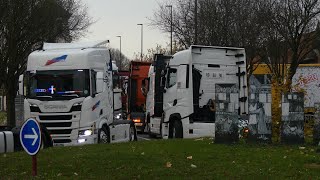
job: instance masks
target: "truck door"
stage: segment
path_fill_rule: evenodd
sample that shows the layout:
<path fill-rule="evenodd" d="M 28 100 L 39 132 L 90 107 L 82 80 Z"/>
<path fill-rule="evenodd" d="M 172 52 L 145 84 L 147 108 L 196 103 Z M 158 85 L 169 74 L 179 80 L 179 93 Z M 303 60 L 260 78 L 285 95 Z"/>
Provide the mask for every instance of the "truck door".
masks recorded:
<path fill-rule="evenodd" d="M 192 89 L 193 88 L 189 87 L 190 79 L 190 65 L 186 64 L 181 64 L 183 65 L 179 65 L 177 75 L 177 98 L 176 113 L 179 113 L 182 119 L 183 118 L 188 117 L 192 112 Z"/>
<path fill-rule="evenodd" d="M 164 121 L 164 122 L 168 122 L 170 115 L 176 112 L 177 96 L 177 67 L 170 67 L 167 69 L 167 73 L 163 99 L 163 105 L 164 111 L 166 115 Z"/>
<path fill-rule="evenodd" d="M 163 100 L 164 104 L 164 110 L 166 114 L 165 119 L 166 117 L 165 122 L 170 119 L 170 115 L 175 114 L 179 114 L 181 118 L 183 118 L 189 116 L 192 110 L 192 90 L 189 86 L 190 78 L 190 66 L 185 64 L 181 65 L 177 66 L 179 67 L 170 67 L 168 70 L 166 83 L 166 87 Z"/>

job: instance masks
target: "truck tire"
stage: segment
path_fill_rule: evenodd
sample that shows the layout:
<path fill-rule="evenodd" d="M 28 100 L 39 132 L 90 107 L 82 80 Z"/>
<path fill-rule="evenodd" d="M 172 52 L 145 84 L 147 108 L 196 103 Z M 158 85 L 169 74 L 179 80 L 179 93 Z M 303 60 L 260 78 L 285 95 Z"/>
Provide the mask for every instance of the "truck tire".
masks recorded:
<path fill-rule="evenodd" d="M 129 141 L 137 141 L 137 132 L 135 126 L 133 122 L 130 123 L 129 136 Z"/>
<path fill-rule="evenodd" d="M 41 125 L 40 124 L 41 130 L 42 137 L 41 138 L 42 140 L 41 144 L 42 142 L 41 148 L 46 148 L 53 147 L 53 141 L 51 137 L 49 132 L 45 126 Z"/>
<path fill-rule="evenodd" d="M 183 130 L 181 121 L 177 120 L 172 120 L 171 122 L 170 120 L 169 127 L 169 137 L 170 139 L 179 138 L 183 138 Z"/>
<path fill-rule="evenodd" d="M 110 143 L 110 135 L 109 128 L 105 127 L 107 126 L 101 126 L 103 127 L 99 129 L 98 132 L 98 142 L 99 144 L 103 144 Z"/>

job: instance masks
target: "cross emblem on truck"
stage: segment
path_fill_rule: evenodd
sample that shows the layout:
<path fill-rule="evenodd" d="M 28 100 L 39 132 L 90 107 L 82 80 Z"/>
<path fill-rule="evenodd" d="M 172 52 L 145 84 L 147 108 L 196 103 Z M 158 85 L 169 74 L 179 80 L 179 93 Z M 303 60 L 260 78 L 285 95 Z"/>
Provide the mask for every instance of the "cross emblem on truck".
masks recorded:
<path fill-rule="evenodd" d="M 56 88 L 54 88 L 53 84 L 49 89 L 49 92 L 50 90 L 51 94 L 54 94 L 54 90 L 56 90 Z"/>

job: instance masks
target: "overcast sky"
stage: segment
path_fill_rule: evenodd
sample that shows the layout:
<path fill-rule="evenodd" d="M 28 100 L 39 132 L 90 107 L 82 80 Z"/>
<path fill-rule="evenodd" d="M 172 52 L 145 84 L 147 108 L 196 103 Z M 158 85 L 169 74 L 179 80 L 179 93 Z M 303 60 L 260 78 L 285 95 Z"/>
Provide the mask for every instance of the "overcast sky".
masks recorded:
<path fill-rule="evenodd" d="M 148 18 L 153 18 L 153 13 L 158 7 L 158 3 L 166 0 L 80 0 L 87 6 L 89 15 L 97 22 L 90 27 L 87 35 L 79 40 L 80 42 L 85 41 L 103 40 L 109 38 L 111 47 L 115 48 L 119 48 L 120 38 L 115 37 L 119 35 L 122 36 L 122 52 L 129 58 L 134 58 L 134 53 L 140 54 L 141 48 L 141 26 L 136 25 L 138 24 L 143 23 L 143 52 L 146 53 L 147 49 L 154 48 L 158 44 L 165 46 L 166 44 L 170 42 L 170 33 L 164 33 L 154 27 L 147 26 L 150 22 Z"/>

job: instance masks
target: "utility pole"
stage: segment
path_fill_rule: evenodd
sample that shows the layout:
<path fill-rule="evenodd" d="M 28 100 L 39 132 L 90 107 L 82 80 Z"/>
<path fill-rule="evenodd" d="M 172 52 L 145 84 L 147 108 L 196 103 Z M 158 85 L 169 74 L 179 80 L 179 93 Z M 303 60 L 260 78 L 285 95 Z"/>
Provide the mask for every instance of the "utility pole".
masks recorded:
<path fill-rule="evenodd" d="M 141 60 L 140 61 L 144 60 L 143 59 L 143 24 L 136 24 L 140 26 L 141 26 L 141 52 L 140 56 Z"/>
<path fill-rule="evenodd" d="M 171 14 L 170 12 L 171 18 L 170 22 L 171 26 L 170 24 L 171 28 L 171 35 L 170 39 L 171 51 L 171 56 L 173 53 L 173 49 L 172 45 L 173 37 L 173 18 L 172 9 L 172 5 L 167 5 L 166 7 L 170 8 L 170 10 Z"/>
<path fill-rule="evenodd" d="M 121 46 L 121 36 L 116 36 L 120 38 L 120 54 L 119 58 L 120 56 L 119 66 L 119 70 L 123 69 L 122 68 L 122 59 Z"/>

